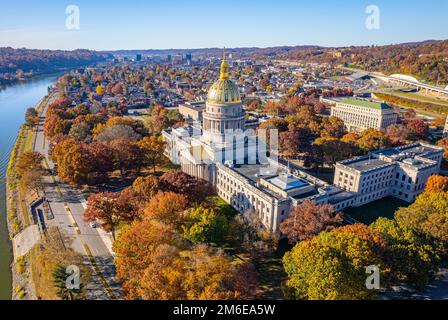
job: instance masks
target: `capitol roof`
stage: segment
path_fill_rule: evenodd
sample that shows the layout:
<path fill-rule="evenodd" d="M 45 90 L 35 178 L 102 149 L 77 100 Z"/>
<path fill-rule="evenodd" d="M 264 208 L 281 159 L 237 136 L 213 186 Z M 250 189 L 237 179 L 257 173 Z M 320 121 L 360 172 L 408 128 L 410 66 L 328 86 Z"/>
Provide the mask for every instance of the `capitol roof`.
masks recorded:
<path fill-rule="evenodd" d="M 232 104 L 241 103 L 241 98 L 238 86 L 234 82 L 229 79 L 230 77 L 229 70 L 226 58 L 225 49 L 223 59 L 221 65 L 220 75 L 220 79 L 213 84 L 209 90 L 207 99 L 207 103 L 212 104 Z"/>

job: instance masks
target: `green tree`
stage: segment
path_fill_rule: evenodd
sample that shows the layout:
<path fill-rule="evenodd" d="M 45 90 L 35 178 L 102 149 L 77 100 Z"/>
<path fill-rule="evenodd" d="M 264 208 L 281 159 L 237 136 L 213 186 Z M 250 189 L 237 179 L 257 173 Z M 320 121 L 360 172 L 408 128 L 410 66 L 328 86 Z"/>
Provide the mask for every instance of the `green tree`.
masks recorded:
<path fill-rule="evenodd" d="M 386 244 L 386 252 L 388 260 L 390 264 L 391 274 L 395 282 L 405 282 L 411 285 L 415 285 L 417 288 L 422 289 L 433 279 L 434 275 L 438 268 L 439 258 L 435 250 L 427 238 L 420 235 L 407 226 L 400 226 L 396 221 L 385 218 L 380 218 L 369 227 L 379 233 Z"/>
<path fill-rule="evenodd" d="M 229 230 L 229 224 L 226 217 L 220 215 L 214 210 L 201 207 L 197 207 L 187 211 L 185 216 L 185 225 L 182 227 L 184 239 L 185 238 L 195 244 L 209 242 L 218 243 L 224 240 Z"/>

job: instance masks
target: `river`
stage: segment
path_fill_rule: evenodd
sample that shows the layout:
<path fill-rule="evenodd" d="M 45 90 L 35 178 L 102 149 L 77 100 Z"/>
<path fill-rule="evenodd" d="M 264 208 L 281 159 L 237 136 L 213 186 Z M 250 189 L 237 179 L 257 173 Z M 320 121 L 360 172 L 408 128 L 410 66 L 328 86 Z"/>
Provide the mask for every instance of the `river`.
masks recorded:
<path fill-rule="evenodd" d="M 11 244 L 9 240 L 6 221 L 6 195 L 5 176 L 10 153 L 14 145 L 20 127 L 24 122 L 24 118 L 25 112 L 28 107 L 33 107 L 47 94 L 47 90 L 57 79 L 58 75 L 39 76 L 34 79 L 3 88 L 0 88 L 0 300 L 7 300 L 11 298 L 11 274 L 10 265 L 12 257 L 12 253 Z"/>

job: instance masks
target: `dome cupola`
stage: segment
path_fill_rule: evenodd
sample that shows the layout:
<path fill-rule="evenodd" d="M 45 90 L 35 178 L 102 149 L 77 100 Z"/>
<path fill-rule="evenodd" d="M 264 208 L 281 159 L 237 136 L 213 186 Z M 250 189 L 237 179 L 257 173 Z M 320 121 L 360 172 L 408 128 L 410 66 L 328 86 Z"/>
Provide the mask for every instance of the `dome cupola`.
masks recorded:
<path fill-rule="evenodd" d="M 241 98 L 238 87 L 234 82 L 229 79 L 230 75 L 229 68 L 227 63 L 225 49 L 223 59 L 221 65 L 220 75 L 220 79 L 211 86 L 209 90 L 207 99 L 207 103 L 220 105 L 221 104 L 234 104 L 241 103 Z"/>

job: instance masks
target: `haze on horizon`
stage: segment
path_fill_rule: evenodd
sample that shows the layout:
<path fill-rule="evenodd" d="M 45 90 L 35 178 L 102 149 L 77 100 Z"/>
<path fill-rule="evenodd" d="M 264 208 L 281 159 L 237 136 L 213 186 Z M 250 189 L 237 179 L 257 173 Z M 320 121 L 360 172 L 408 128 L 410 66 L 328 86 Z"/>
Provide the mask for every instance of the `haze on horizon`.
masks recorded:
<path fill-rule="evenodd" d="M 255 0 L 240 1 L 232 0 L 217 2 L 210 0 L 170 1 L 154 0 L 148 1 L 130 0 L 123 2 L 75 0 L 71 2 L 54 0 L 39 1 L 23 0 L 19 2 L 8 2 L 0 5 L 0 47 L 47 49 L 63 49 L 70 50 L 80 48 L 100 50 L 184 49 L 224 47 L 261 47 L 311 45 L 332 47 L 356 45 L 379 45 L 430 40 L 448 39 L 448 24 L 446 17 L 448 2 L 444 0 L 411 1 L 399 0 L 394 1 L 380 0 L 371 1 L 355 0 L 338 1 L 320 0 L 312 2 L 279 0 L 275 1 Z M 68 30 L 66 26 L 67 16 L 66 9 L 68 5 L 75 5 L 80 9 L 79 30 Z M 365 10 L 370 4 L 380 8 L 380 29 L 369 30 L 365 24 L 369 15 Z"/>

